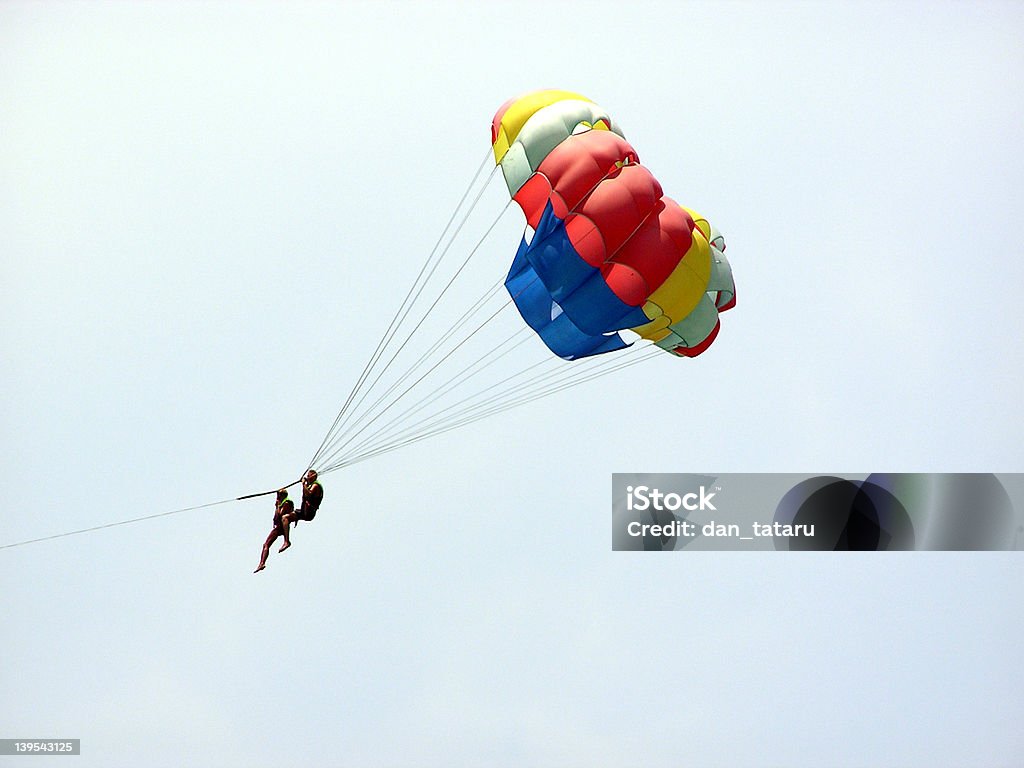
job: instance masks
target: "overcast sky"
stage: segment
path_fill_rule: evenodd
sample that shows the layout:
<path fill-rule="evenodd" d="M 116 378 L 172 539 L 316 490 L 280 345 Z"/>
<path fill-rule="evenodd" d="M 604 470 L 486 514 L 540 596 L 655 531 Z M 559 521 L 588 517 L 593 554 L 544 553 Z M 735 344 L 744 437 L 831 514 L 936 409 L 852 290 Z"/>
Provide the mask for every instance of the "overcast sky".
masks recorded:
<path fill-rule="evenodd" d="M 0 484 L 6 491 L 0 545 L 235 497 L 290 481 L 306 466 L 487 150 L 491 116 L 508 97 L 544 86 L 581 91 L 608 110 L 669 195 L 704 214 L 725 233 L 739 293 L 713 348 L 698 360 L 658 359 L 324 477 L 327 498 L 315 522 L 296 529 L 293 549 L 253 576 L 273 506 L 265 497 L 0 551 L 0 738 L 81 738 L 80 766 L 1011 766 L 1024 758 L 1021 557 L 1007 554 L 612 553 L 609 532 L 612 472 L 1024 472 L 1021 213 L 1024 170 L 1024 6 L 1018 3 L 438 3 L 234 4 L 5 2 L 0 7 L 0 369 L 3 383 Z M 513 209 L 473 258 L 476 272 L 451 292 L 467 306 L 510 265 L 523 224 Z M 484 228 L 505 204 L 495 178 L 478 207 Z"/>

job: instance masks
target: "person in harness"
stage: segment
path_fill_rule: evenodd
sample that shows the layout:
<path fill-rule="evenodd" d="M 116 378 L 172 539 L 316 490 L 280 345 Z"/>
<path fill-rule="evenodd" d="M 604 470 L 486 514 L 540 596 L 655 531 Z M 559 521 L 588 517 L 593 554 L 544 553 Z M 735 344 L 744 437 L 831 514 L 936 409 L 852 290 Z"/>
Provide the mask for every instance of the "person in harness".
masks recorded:
<path fill-rule="evenodd" d="M 318 481 L 318 475 L 315 470 L 309 469 L 302 480 L 303 491 L 301 505 L 299 511 L 295 513 L 293 519 L 296 523 L 300 520 L 309 521 L 313 520 L 322 502 L 324 493 L 323 488 Z"/>
<path fill-rule="evenodd" d="M 295 509 L 294 504 L 288 496 L 288 489 L 281 489 L 277 491 L 273 521 L 273 526 L 263 546 L 259 565 L 253 573 L 257 573 L 265 568 L 271 545 L 279 536 L 283 536 L 284 542 L 278 552 L 283 552 L 290 546 L 289 527 L 295 519 Z"/>

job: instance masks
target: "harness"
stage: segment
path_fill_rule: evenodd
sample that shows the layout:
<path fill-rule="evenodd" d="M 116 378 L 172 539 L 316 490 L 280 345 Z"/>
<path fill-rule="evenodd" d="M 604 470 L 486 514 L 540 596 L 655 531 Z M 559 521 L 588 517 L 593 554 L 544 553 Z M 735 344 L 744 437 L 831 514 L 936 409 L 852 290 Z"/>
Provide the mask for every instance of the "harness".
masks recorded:
<path fill-rule="evenodd" d="M 323 498 L 323 489 L 318 480 L 304 487 L 303 498 L 300 511 L 308 520 L 312 520 L 318 510 Z M 315 488 L 319 489 L 319 493 L 314 497 L 313 490 Z"/>

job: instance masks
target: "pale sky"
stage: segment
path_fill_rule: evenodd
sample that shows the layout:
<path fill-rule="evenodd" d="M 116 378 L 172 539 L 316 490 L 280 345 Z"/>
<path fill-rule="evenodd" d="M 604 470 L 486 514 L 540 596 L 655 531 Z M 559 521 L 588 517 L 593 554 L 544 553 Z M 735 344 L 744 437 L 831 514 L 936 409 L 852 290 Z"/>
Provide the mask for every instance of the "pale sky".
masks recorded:
<path fill-rule="evenodd" d="M 0 738 L 81 738 L 75 766 L 1015 766 L 1024 756 L 1019 554 L 612 553 L 609 532 L 612 472 L 1024 472 L 1019 228 L 1024 172 L 1024 7 L 1019 3 L 391 3 L 6 3 L 0 5 L 0 368 L 4 386 L 0 480 L 9 493 L 0 545 L 201 504 L 273 487 L 303 471 L 488 149 L 491 116 L 510 96 L 546 86 L 582 92 L 608 110 L 671 197 L 702 212 L 726 235 L 739 295 L 713 348 L 695 361 L 663 357 L 328 476 L 323 510 L 260 575 L 252 575 L 273 508 L 267 497 L 0 551 Z M 510 266 L 523 225 L 513 210 L 474 256 L 475 275 L 452 293 L 467 306 Z M 505 204 L 496 178 L 480 204 L 483 227 Z"/>

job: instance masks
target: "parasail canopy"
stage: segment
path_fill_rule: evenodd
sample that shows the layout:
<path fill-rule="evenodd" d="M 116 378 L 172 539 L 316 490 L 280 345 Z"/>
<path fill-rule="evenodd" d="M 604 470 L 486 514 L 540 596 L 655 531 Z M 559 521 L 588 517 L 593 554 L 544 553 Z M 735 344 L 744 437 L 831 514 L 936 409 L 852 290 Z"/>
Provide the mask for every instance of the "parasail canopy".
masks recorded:
<path fill-rule="evenodd" d="M 720 330 L 719 313 L 735 305 L 735 288 L 722 237 L 705 218 L 665 196 L 660 184 L 640 162 L 637 154 L 607 112 L 584 96 L 566 91 L 541 90 L 508 101 L 498 110 L 492 123 L 492 147 L 496 164 L 501 167 L 510 196 L 524 212 L 528 225 L 504 284 L 524 320 L 556 355 L 570 360 L 618 350 L 630 346 L 618 331 L 630 330 L 675 355 L 693 357 L 708 349 Z"/>

